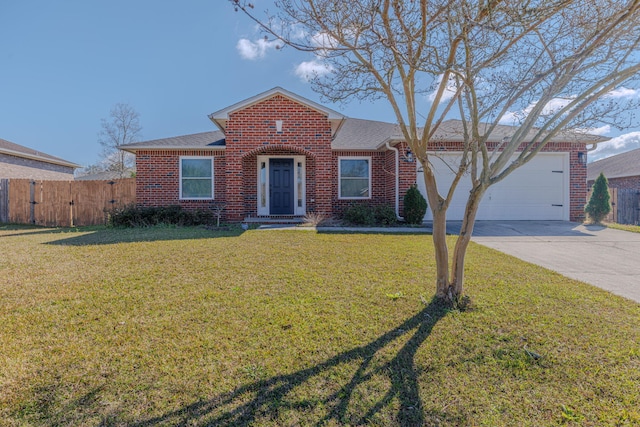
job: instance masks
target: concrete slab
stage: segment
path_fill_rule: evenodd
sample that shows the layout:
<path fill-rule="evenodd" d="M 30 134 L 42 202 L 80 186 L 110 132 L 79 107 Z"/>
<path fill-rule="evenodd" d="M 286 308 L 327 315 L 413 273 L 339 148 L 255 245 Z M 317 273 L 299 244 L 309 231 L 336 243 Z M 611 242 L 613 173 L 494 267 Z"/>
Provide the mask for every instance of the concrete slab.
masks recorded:
<path fill-rule="evenodd" d="M 478 221 L 475 226 L 472 240 L 478 243 L 552 270 L 569 277 L 588 283 L 640 303 L 640 233 L 634 233 L 597 226 L 587 226 L 577 223 L 558 221 Z M 451 224 L 450 231 L 454 234 L 461 224 Z"/>

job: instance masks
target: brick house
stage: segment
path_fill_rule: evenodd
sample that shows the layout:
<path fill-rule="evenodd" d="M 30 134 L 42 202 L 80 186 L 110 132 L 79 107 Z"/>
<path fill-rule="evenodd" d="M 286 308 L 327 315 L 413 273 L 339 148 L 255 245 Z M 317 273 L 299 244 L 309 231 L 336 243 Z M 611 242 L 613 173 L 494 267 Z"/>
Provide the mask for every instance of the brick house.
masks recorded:
<path fill-rule="evenodd" d="M 73 180 L 74 168 L 79 168 L 80 166 L 71 162 L 25 147 L 0 138 L 0 178 L 51 180 Z"/>
<path fill-rule="evenodd" d="M 413 161 L 395 124 L 346 117 L 335 111 L 278 87 L 213 113 L 208 117 L 220 130 L 136 143 L 122 147 L 136 155 L 136 203 L 141 206 L 180 205 L 188 209 L 208 208 L 217 203 L 225 203 L 224 218 L 228 221 L 243 221 L 249 218 L 286 218 L 303 216 L 308 212 L 317 212 L 329 216 L 337 215 L 352 202 L 392 206 L 402 216 L 402 199 L 408 187 L 416 182 L 424 193 L 420 168 Z M 586 183 L 585 144 L 600 141 L 599 137 L 565 133 L 553 139 L 537 157 L 491 189 L 481 204 L 477 219 L 528 219 L 582 220 L 587 190 Z M 444 123 L 430 145 L 437 154 L 432 160 L 442 186 L 450 182 L 448 160 L 454 160 L 461 147 L 461 123 L 451 119 Z M 465 184 L 461 184 L 449 212 L 449 219 L 461 219 L 466 197 Z M 511 126 L 500 126 L 492 135 L 496 144 L 514 130 Z"/>
<path fill-rule="evenodd" d="M 587 173 L 588 187 L 591 187 L 600 173 L 603 173 L 607 179 L 610 188 L 627 189 L 631 189 L 640 191 L 640 149 L 636 149 L 609 157 L 590 163 L 587 168 Z"/>

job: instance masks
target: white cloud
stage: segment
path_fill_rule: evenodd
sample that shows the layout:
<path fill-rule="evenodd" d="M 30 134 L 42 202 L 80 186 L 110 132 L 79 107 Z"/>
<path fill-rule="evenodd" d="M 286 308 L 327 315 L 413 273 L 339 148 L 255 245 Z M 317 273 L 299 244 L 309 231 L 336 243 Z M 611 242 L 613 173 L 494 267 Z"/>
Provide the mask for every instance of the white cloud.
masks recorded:
<path fill-rule="evenodd" d="M 635 98 L 640 97 L 640 90 L 627 88 L 623 87 L 620 87 L 609 92 L 605 97 L 612 98 Z"/>
<path fill-rule="evenodd" d="M 311 38 L 312 45 L 319 48 L 333 48 L 337 46 L 337 41 L 333 37 L 326 33 L 322 32 L 319 32 L 314 34 Z"/>
<path fill-rule="evenodd" d="M 331 66 L 324 63 L 318 59 L 314 59 L 312 60 L 303 62 L 296 66 L 294 73 L 303 81 L 308 82 L 312 79 L 316 77 L 320 77 L 328 74 L 332 72 L 333 68 Z"/>
<path fill-rule="evenodd" d="M 441 98 L 441 102 L 445 102 L 451 99 L 455 94 L 457 90 L 455 78 L 451 75 L 450 75 L 445 89 Z M 436 88 L 433 92 L 429 94 L 428 99 L 430 102 L 434 102 L 438 89 Z M 437 81 L 437 86 L 441 84 L 444 74 L 440 74 Z"/>
<path fill-rule="evenodd" d="M 517 125 L 528 116 L 537 104 L 537 102 L 533 102 L 522 110 L 514 112 L 509 111 L 503 115 L 499 122 L 500 124 L 509 125 Z M 542 108 L 541 116 L 545 116 L 554 114 L 564 108 L 572 102 L 573 98 L 553 98 Z"/>
<path fill-rule="evenodd" d="M 598 144 L 596 149 L 588 154 L 589 161 L 593 161 L 601 159 L 625 152 L 633 149 L 640 148 L 640 132 L 631 132 L 611 139 L 611 140 Z"/>
<path fill-rule="evenodd" d="M 609 125 L 605 125 L 597 128 L 592 128 L 587 131 L 589 134 L 598 135 L 604 135 L 608 134 L 611 130 L 611 126 Z"/>
<path fill-rule="evenodd" d="M 263 58 L 266 54 L 269 49 L 275 49 L 279 48 L 280 44 L 277 40 L 275 41 L 271 41 L 264 39 L 259 39 L 254 42 L 248 39 L 242 38 L 237 43 L 236 47 L 241 57 L 245 59 L 251 60 L 255 60 Z"/>
<path fill-rule="evenodd" d="M 544 107 L 541 113 L 541 115 L 545 116 L 554 114 L 561 110 L 571 103 L 573 99 L 561 98 L 554 98 L 548 102 Z M 536 104 L 532 104 L 529 108 L 528 114 L 532 110 L 535 105 Z"/>
<path fill-rule="evenodd" d="M 611 130 L 611 126 L 609 125 L 605 125 L 597 128 L 575 128 L 574 131 L 577 132 L 592 135 L 604 135 L 608 134 Z"/>

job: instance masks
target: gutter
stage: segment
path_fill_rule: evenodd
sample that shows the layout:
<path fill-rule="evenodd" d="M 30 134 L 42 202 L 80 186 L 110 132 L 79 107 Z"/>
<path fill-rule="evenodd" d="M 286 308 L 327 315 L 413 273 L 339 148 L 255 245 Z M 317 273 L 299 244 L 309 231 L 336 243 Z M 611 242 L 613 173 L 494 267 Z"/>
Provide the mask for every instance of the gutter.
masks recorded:
<path fill-rule="evenodd" d="M 391 146 L 389 141 L 385 141 L 385 148 L 395 151 L 395 209 L 395 213 L 398 220 L 403 220 L 404 218 L 399 215 L 399 150 L 395 147 Z"/>

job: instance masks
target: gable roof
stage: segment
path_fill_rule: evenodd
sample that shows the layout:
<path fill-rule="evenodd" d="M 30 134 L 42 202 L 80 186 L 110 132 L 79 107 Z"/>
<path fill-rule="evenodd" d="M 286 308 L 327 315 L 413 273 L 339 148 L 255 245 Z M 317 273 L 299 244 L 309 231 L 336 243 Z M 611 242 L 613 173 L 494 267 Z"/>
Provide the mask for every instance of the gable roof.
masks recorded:
<path fill-rule="evenodd" d="M 0 153 L 9 155 L 48 163 L 73 168 L 78 168 L 82 166 L 68 161 L 18 144 L 2 139 L 0 139 Z"/>
<path fill-rule="evenodd" d="M 370 120 L 349 118 L 334 110 L 279 87 L 276 87 L 267 91 L 210 114 L 209 119 L 219 127 L 220 131 L 180 136 L 128 144 L 121 148 L 126 151 L 133 152 L 144 149 L 158 150 L 179 149 L 224 149 L 226 143 L 224 134 L 230 114 L 264 101 L 278 95 L 304 105 L 326 116 L 331 123 L 333 136 L 331 148 L 335 150 L 381 150 L 387 142 L 394 144 L 404 140 L 397 124 Z M 460 142 L 464 141 L 462 120 L 443 121 L 431 141 Z M 549 140 L 553 142 L 578 142 L 586 144 L 596 144 L 610 138 L 579 132 L 565 131 L 559 133 Z M 489 142 L 501 142 L 504 138 L 509 137 L 515 132 L 516 127 L 507 125 L 497 125 L 489 137 Z M 530 140 L 537 130 L 533 129 L 528 136 Z"/>
<path fill-rule="evenodd" d="M 185 149 L 205 149 L 216 150 L 225 148 L 225 136 L 223 132 L 219 131 L 206 132 L 146 141 L 127 144 L 121 147 L 122 150 L 134 153 L 139 150 L 162 150 Z"/>
<path fill-rule="evenodd" d="M 208 116 L 212 122 L 218 126 L 223 132 L 226 128 L 226 124 L 230 114 L 256 104 L 273 97 L 279 95 L 306 106 L 324 115 L 326 115 L 332 126 L 332 136 L 337 132 L 345 116 L 338 112 L 322 105 L 279 87 L 276 87 L 269 90 L 234 104 L 221 110 L 212 113 Z"/>
<path fill-rule="evenodd" d="M 341 125 L 331 144 L 331 148 L 335 150 L 358 150 L 369 151 L 382 149 L 387 141 L 392 144 L 405 140 L 397 125 L 392 123 L 343 117 Z M 213 131 L 133 143 L 122 146 L 123 150 L 135 153 L 139 150 L 203 149 L 224 149 L 226 145 L 225 136 L 222 131 Z M 462 124 L 461 120 L 449 120 L 442 123 L 432 140 L 454 142 L 463 141 Z M 587 144 L 605 141 L 609 138 L 581 133 L 569 132 L 562 132 L 552 138 L 551 142 L 581 142 Z M 490 141 L 500 142 L 504 137 L 512 135 L 515 128 L 511 126 L 499 125 L 489 137 Z"/>
<path fill-rule="evenodd" d="M 602 172 L 607 179 L 634 176 L 640 176 L 640 148 L 626 152 L 593 162 L 587 165 L 587 180 L 595 180 L 599 175 Z"/>

